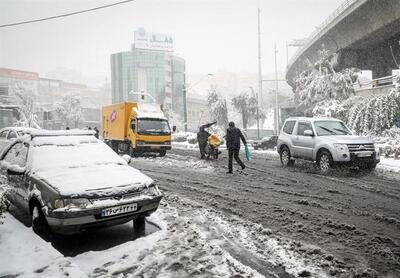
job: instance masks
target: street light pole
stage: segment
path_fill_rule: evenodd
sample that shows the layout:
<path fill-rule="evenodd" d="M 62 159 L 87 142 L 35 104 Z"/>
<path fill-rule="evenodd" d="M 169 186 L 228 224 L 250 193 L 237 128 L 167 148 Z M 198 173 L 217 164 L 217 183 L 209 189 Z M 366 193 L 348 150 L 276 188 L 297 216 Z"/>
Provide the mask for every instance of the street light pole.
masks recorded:
<path fill-rule="evenodd" d="M 248 87 L 251 89 L 253 96 L 255 96 L 257 100 L 256 114 L 257 120 L 257 139 L 260 139 L 260 134 L 259 117 L 259 103 L 258 94 L 255 94 L 254 88 L 251 86 Z"/>
<path fill-rule="evenodd" d="M 277 62 L 277 55 L 276 42 L 274 47 L 275 51 L 274 50 L 275 56 L 275 94 L 275 112 L 275 134 L 277 135 L 279 131 L 279 116 L 278 97 L 278 81 Z"/>
<path fill-rule="evenodd" d="M 263 106 L 262 91 L 262 71 L 261 60 L 262 62 L 261 55 L 261 34 L 260 19 L 260 15 L 261 11 L 258 7 L 258 93 L 257 102 L 262 104 L 260 105 Z"/>

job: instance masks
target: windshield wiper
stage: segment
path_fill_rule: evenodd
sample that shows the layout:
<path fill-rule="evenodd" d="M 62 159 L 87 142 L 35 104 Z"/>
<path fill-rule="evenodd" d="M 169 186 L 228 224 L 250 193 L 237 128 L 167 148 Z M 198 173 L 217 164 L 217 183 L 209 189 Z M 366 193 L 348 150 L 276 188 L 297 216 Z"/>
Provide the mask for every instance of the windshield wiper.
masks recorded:
<path fill-rule="evenodd" d="M 336 128 L 333 129 L 336 130 L 340 132 L 342 132 L 347 135 L 350 134 L 348 131 Z"/>
<path fill-rule="evenodd" d="M 320 128 L 331 133 L 332 134 L 336 135 L 338 134 L 333 131 L 327 128 L 320 126 L 317 127 Z"/>

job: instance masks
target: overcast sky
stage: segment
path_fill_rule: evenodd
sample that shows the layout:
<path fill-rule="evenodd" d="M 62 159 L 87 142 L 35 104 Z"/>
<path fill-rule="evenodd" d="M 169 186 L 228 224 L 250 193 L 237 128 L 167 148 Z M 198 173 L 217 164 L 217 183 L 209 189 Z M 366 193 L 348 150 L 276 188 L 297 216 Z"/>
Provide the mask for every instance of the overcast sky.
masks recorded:
<path fill-rule="evenodd" d="M 187 74 L 200 73 L 210 73 L 222 70 L 233 72 L 257 72 L 257 6 L 261 9 L 263 72 L 274 72 L 274 42 L 278 47 L 278 66 L 282 71 L 286 65 L 286 41 L 306 37 L 328 16 L 344 1 L 342 0 L 169 0 L 137 0 L 129 3 L 93 12 L 60 19 L 12 27 L 0 28 L 0 67 L 6 67 L 39 72 L 42 76 L 58 67 L 73 69 L 90 76 L 99 75 L 110 78 L 110 53 L 129 50 L 132 43 L 134 30 L 143 26 L 148 32 L 169 33 L 175 37 L 175 52 L 187 60 Z M 89 0 L 0 0 L 0 24 L 15 22 L 50 16 L 112 3 L 119 1 Z"/>

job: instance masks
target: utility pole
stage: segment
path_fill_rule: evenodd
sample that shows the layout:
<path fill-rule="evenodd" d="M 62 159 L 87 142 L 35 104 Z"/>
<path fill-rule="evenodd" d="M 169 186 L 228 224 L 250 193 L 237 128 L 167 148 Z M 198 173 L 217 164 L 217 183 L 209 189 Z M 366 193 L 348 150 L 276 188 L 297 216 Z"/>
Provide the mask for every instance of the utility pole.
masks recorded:
<path fill-rule="evenodd" d="M 260 18 L 260 14 L 261 12 L 259 7 L 258 10 L 258 95 L 257 100 L 259 104 L 263 107 L 262 88 L 262 71 L 261 60 L 262 62 L 261 55 L 261 35 Z"/>
<path fill-rule="evenodd" d="M 275 61 L 275 134 L 278 135 L 279 129 L 279 114 L 278 97 L 278 80 L 277 61 L 277 53 L 276 42 L 274 47 Z"/>

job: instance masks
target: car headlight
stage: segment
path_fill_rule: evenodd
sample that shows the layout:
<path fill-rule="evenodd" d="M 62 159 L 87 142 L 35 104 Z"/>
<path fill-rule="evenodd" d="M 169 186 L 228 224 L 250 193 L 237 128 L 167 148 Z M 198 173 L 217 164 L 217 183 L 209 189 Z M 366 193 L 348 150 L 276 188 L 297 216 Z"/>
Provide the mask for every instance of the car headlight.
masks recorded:
<path fill-rule="evenodd" d="M 75 198 L 71 199 L 59 199 L 55 201 L 55 208 L 64 208 L 62 207 L 69 208 L 86 208 L 90 203 L 90 201 L 88 199 L 84 198 Z M 64 204 L 63 205 L 63 206 L 60 205 Z"/>
<path fill-rule="evenodd" d="M 336 149 L 336 150 L 344 152 L 348 152 L 349 151 L 348 148 L 347 144 L 333 144 Z"/>
<path fill-rule="evenodd" d="M 148 186 L 143 192 L 144 194 L 153 195 L 151 196 L 161 195 L 161 193 L 157 186 L 158 185 L 152 184 Z"/>
<path fill-rule="evenodd" d="M 54 207 L 55 209 L 64 208 L 65 204 L 64 206 L 64 202 L 63 199 L 56 199 L 54 202 Z"/>

